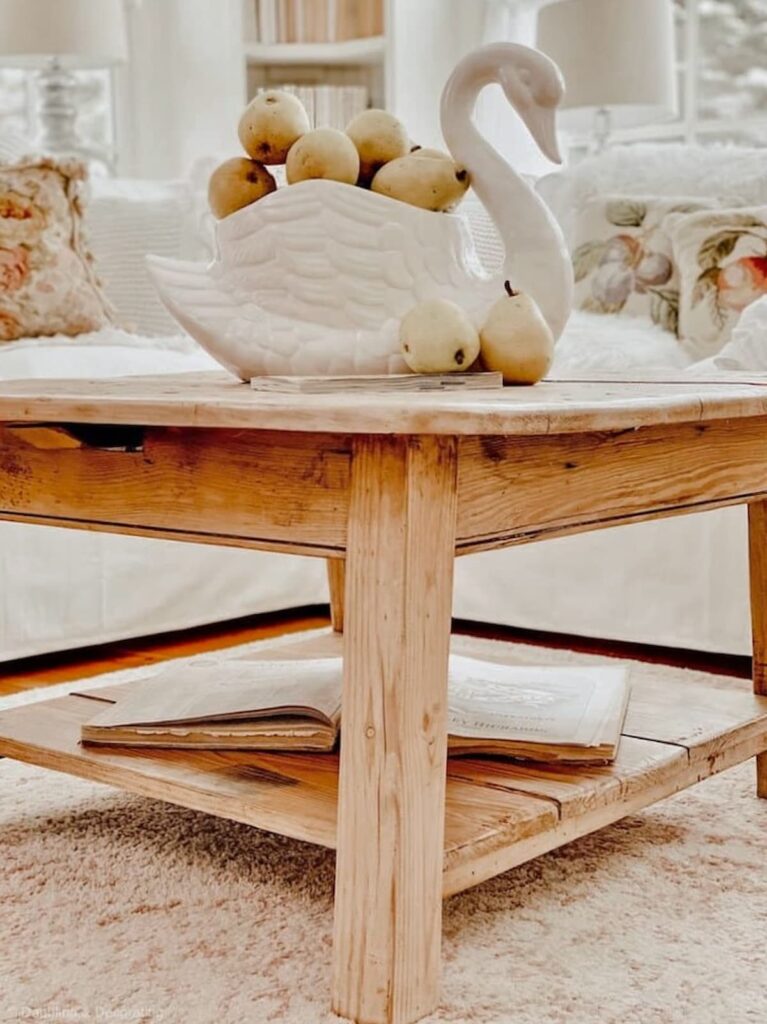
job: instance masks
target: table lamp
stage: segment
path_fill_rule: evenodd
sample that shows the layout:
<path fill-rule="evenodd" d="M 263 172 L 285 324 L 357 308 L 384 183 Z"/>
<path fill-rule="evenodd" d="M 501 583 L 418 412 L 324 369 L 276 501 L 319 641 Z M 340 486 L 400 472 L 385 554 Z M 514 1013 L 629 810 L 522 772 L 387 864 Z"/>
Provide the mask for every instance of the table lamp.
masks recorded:
<path fill-rule="evenodd" d="M 596 151 L 604 148 L 614 128 L 628 128 L 669 119 L 677 113 L 677 99 L 672 0 L 559 0 L 542 8 L 538 17 L 537 46 L 560 66 L 566 83 L 566 94 L 560 109 L 559 123 L 565 130 L 581 136 L 592 135 Z"/>
<path fill-rule="evenodd" d="M 38 86 L 39 105 L 38 110 L 39 137 L 36 141 L 43 151 L 55 155 L 75 155 L 89 159 L 110 160 L 83 143 L 77 132 L 76 80 L 72 69 L 108 68 L 127 59 L 127 34 L 122 0 L 0 0 L 0 65 L 39 69 Z"/>

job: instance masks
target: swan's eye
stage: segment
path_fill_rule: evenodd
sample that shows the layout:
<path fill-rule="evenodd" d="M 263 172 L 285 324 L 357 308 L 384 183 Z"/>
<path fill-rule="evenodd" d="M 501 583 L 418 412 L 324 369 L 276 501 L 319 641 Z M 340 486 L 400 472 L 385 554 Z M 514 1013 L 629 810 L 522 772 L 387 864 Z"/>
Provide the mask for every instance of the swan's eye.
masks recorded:
<path fill-rule="evenodd" d="M 530 70 L 526 68 L 519 69 L 518 75 L 520 82 L 525 86 L 529 88 L 532 83 L 532 76 Z"/>

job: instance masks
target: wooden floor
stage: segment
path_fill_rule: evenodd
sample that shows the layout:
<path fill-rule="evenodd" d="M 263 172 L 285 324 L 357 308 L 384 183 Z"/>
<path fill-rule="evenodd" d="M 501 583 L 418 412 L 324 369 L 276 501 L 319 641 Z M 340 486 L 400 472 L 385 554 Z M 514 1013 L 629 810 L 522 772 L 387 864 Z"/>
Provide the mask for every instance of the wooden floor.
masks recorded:
<path fill-rule="evenodd" d="M 168 659 L 190 656 L 308 629 L 329 625 L 329 614 L 323 606 L 257 616 L 151 637 L 141 638 L 73 651 L 0 663 L 0 696 L 28 689 L 86 678 L 113 671 L 144 666 Z"/>
<path fill-rule="evenodd" d="M 0 663 L 0 697 L 27 689 L 82 679 L 113 671 L 146 665 L 178 657 L 184 657 L 328 625 L 331 620 L 326 606 L 312 606 L 283 612 L 251 616 L 233 621 L 78 650 Z M 587 639 L 580 637 L 490 625 L 464 620 L 454 620 L 454 631 L 461 634 L 664 664 L 740 678 L 750 678 L 752 661 L 747 657 L 708 654 L 686 650 Z"/>

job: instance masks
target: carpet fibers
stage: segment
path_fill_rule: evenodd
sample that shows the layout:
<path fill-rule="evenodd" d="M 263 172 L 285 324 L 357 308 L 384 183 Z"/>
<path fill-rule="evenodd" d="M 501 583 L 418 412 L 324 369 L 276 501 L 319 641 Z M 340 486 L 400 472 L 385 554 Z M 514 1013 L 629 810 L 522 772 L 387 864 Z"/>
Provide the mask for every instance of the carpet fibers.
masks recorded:
<path fill-rule="evenodd" d="M 73 1021 L 187 1024 L 330 1024 L 329 999 L 334 858 L 331 852 L 201 814 L 6 760 L 0 766 L 0 1021 Z M 736 1024 L 767 1021 L 767 802 L 754 798 L 754 764 L 747 764 L 445 902 L 442 1005 L 428 1024 Z M 602 660 L 519 647 L 519 663 L 589 662 Z M 681 670 L 663 669 L 671 684 Z M 654 666 L 636 666 L 636 672 L 658 672 Z M 716 679 L 715 685 L 742 685 Z"/>

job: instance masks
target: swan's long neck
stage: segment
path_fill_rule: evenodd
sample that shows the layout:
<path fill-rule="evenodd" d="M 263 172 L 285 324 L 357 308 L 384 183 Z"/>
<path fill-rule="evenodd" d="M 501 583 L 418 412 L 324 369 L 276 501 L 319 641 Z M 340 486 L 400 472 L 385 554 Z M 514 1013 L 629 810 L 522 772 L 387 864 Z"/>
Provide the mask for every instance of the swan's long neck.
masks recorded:
<path fill-rule="evenodd" d="M 485 86 L 498 80 L 499 66 L 510 63 L 516 51 L 529 53 L 528 49 L 517 44 L 503 43 L 484 47 L 467 56 L 454 71 L 443 92 L 441 106 L 441 122 L 444 138 L 454 159 L 469 170 L 473 187 L 494 222 L 505 248 L 504 277 L 512 281 L 514 287 L 532 295 L 556 338 L 562 333 L 572 306 L 572 266 L 562 232 L 546 204 L 534 190 L 481 135 L 472 119 L 478 95 Z"/>

